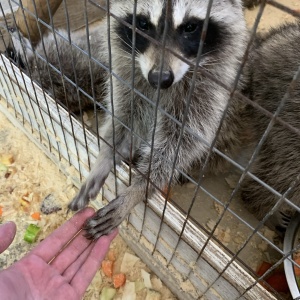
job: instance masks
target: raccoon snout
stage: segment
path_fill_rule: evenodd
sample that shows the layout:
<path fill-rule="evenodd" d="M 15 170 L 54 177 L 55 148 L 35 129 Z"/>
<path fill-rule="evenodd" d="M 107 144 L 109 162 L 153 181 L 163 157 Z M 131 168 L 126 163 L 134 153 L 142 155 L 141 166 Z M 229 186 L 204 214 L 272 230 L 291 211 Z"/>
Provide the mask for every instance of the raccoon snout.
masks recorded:
<path fill-rule="evenodd" d="M 161 78 L 161 79 L 159 83 L 159 78 L 160 72 L 156 70 L 152 69 L 148 74 L 148 80 L 151 86 L 155 88 L 159 87 L 158 86 L 162 89 L 166 89 L 170 87 L 173 84 L 174 80 L 174 75 L 172 71 L 162 71 Z M 159 84 L 160 83 L 160 86 Z"/>

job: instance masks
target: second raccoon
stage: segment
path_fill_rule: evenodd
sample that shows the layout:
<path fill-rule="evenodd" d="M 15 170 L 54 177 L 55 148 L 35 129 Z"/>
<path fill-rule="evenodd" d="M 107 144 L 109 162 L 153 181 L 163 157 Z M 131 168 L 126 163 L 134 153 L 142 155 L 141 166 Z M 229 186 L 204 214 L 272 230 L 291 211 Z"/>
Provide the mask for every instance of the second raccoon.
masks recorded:
<path fill-rule="evenodd" d="M 300 67 L 300 22 L 288 24 L 272 30 L 258 39 L 250 55 L 246 75 L 246 88 L 245 93 L 255 102 L 274 115 L 286 94 L 293 79 Z M 253 174 L 280 194 L 285 194 L 287 200 L 300 208 L 300 184 L 299 180 L 300 170 L 300 82 L 299 78 L 293 82 L 293 86 L 278 116 L 292 127 L 291 129 L 276 121 L 263 144 L 251 170 Z M 242 187 L 242 197 L 247 207 L 261 220 L 276 204 L 280 200 L 279 196 L 248 176 L 244 181 Z M 256 146 L 269 124 L 271 118 L 249 105 L 247 109 L 246 117 L 248 129 L 252 129 L 253 141 Z M 280 231 L 284 231 L 291 217 L 295 211 L 292 206 L 283 201 L 276 212 L 271 216 L 269 225 Z"/>

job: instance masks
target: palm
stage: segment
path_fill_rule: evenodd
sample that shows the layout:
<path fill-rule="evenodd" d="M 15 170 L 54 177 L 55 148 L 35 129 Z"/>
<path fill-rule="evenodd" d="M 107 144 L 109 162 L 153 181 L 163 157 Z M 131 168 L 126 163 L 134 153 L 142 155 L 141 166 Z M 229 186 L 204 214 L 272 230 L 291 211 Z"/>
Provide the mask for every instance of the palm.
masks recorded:
<path fill-rule="evenodd" d="M 81 299 L 86 289 L 94 276 L 106 254 L 111 241 L 116 236 L 117 230 L 108 236 L 104 236 L 95 242 L 91 242 L 84 237 L 82 232 L 76 235 L 82 226 L 85 220 L 93 214 L 93 210 L 89 209 L 85 210 L 77 214 L 69 221 L 62 226 L 41 243 L 22 259 L 0 274 L 0 282 L 4 280 L 7 285 L 12 285 L 11 289 L 17 289 L 19 297 L 23 299 Z M 65 245 L 71 238 L 71 242 L 65 248 Z"/>
<path fill-rule="evenodd" d="M 19 263 L 16 263 L 12 268 L 14 271 L 21 272 L 24 277 L 24 279 L 28 284 L 32 299 L 80 299 L 80 295 L 72 285 L 60 274 L 58 270 L 50 266 L 43 260 L 37 256 L 32 256 L 27 259 Z"/>

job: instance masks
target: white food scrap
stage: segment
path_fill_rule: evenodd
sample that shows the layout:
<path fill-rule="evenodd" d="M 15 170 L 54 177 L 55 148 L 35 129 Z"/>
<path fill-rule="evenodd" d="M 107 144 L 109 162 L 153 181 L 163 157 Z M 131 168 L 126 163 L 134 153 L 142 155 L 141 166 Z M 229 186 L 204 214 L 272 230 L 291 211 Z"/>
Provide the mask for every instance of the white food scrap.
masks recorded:
<path fill-rule="evenodd" d="M 120 270 L 122 273 L 129 272 L 140 259 L 138 257 L 127 252 L 124 255 L 121 265 Z"/>

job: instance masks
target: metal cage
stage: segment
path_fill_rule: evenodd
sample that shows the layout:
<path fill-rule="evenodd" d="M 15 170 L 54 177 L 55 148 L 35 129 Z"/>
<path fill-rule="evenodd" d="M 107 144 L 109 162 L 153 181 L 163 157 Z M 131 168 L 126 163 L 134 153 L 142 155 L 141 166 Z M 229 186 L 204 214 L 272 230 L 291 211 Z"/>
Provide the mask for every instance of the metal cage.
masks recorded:
<path fill-rule="evenodd" d="M 169 187 L 165 193 L 159 192 L 136 206 L 120 227 L 120 234 L 128 244 L 164 282 L 179 299 L 285 299 L 264 281 L 270 273 L 292 254 L 283 251 L 280 246 L 274 242 L 274 235 L 265 227 L 265 223 L 276 210 L 277 206 L 261 221 L 257 221 L 250 213 L 244 211 L 238 199 L 239 186 L 246 175 L 254 177 L 268 189 L 277 195 L 280 201 L 285 201 L 298 210 L 286 197 L 262 182 L 249 171 L 250 167 L 275 120 L 289 126 L 277 116 L 291 90 L 287 92 L 275 114 L 268 112 L 250 100 L 237 89 L 237 85 L 266 6 L 273 6 L 299 18 L 300 13 L 271 0 L 261 1 L 251 33 L 249 44 L 236 79 L 236 85 L 230 92 L 248 105 L 254 106 L 270 117 L 270 125 L 246 164 L 242 164 L 210 145 L 210 153 L 217 153 L 229 161 L 231 168 L 226 174 L 215 177 L 206 174 L 203 169 L 196 168 L 195 175 L 183 174 L 189 182 L 177 187 L 171 193 Z M 78 188 L 82 180 L 87 177 L 90 169 L 96 159 L 101 144 L 106 142 L 101 138 L 98 127 L 87 124 L 82 108 L 78 114 L 73 114 L 67 105 L 63 106 L 51 95 L 30 77 L 30 73 L 23 72 L 20 65 L 3 53 L 0 60 L 0 110 L 38 146 L 43 150 L 62 172 L 70 177 Z M 84 35 L 89 36 L 90 31 L 106 14 L 109 18 L 117 18 L 109 8 L 109 1 L 100 1 L 92 0 L 79 2 L 80 15 L 84 15 L 82 22 L 79 26 L 71 17 L 76 13 L 72 6 L 72 1 L 63 0 L 58 12 L 65 21 L 61 25 L 52 14 L 54 10 L 48 0 L 44 1 L 49 15 L 44 19 L 38 14 L 39 8 L 33 0 L 31 9 L 23 5 L 22 1 L 11 0 L 7 9 L 2 9 L 3 18 L 3 43 L 7 50 L 10 42 L 4 35 L 19 22 L 16 17 L 23 17 L 25 26 L 25 36 L 32 37 L 32 23 L 25 20 L 35 20 L 36 33 L 40 38 L 45 30 L 52 32 L 55 40 L 62 39 L 75 50 L 88 57 L 90 62 L 97 63 L 101 67 L 108 73 L 110 78 L 117 77 L 110 68 L 96 61 L 89 50 L 82 49 L 73 42 L 73 34 L 80 31 Z M 136 171 L 133 165 L 123 162 L 119 166 L 115 165 L 98 197 L 92 204 L 97 208 L 102 207 L 102 200 L 112 201 L 120 190 L 129 184 Z M 63 67 L 48 66 L 61 77 L 61 82 L 68 82 L 74 86 L 79 100 L 83 93 L 91 102 L 93 107 L 90 112 L 94 123 L 99 124 L 104 111 L 114 117 L 112 112 L 100 103 L 96 103 L 94 94 L 88 94 L 62 72 Z M 262 251 L 255 258 L 262 261 L 268 251 L 278 260 L 271 269 L 261 276 L 257 276 L 254 264 L 250 264 L 248 258 L 252 255 L 251 251 Z M 133 81 L 128 83 L 122 78 L 117 78 L 132 91 L 129 97 L 140 92 Z M 45 57 L 26 44 L 21 51 L 31 50 L 36 60 L 45 60 Z M 64 27 L 68 33 L 67 37 L 61 34 L 57 27 Z M 294 83 L 300 78 L 300 67 L 294 78 Z M 136 11 L 137 1 L 133 1 L 133 12 Z M 76 64 L 75 58 L 70 55 L 74 68 Z M 144 95 L 140 95 L 146 101 L 153 101 Z M 212 211 L 204 215 L 202 210 Z M 228 89 L 221 81 L 216 82 Z M 156 41 L 163 46 L 165 41 Z M 183 206 L 182 197 L 187 204 Z M 86 68 L 91 70 L 91 63 Z M 73 169 L 70 174 L 70 165 Z M 207 13 L 206 20 L 210 17 Z M 50 88 L 53 83 L 49 82 Z M 214 1 L 210 0 L 209 5 Z"/>

